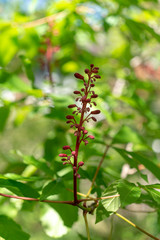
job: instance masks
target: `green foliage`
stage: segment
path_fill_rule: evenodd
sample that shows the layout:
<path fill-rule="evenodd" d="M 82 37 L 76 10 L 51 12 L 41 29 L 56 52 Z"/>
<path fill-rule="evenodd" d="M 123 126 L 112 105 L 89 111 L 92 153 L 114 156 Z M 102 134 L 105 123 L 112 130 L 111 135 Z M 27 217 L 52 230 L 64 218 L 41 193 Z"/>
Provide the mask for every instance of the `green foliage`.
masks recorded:
<path fill-rule="evenodd" d="M 30 238 L 29 234 L 28 234 L 23 231 L 22 230 L 21 226 L 15 222 L 10 218 L 4 215 L 0 215 L 0 237 L 1 235 L 4 239 L 8 240 L 12 240 L 13 238 L 13 236 L 18 240 L 22 239 L 27 240 Z M 7 231 L 5 230 L 8 229 Z"/>
<path fill-rule="evenodd" d="M 160 145 L 160 106 L 159 47 L 160 37 L 158 29 L 160 16 L 159 11 L 160 3 L 156 0 L 119 0 L 103 1 L 63 0 L 33 1 L 1 1 L 0 32 L 0 162 L 0 194 L 37 198 L 37 202 L 25 201 L 0 196 L 0 237 L 7 240 L 18 239 L 46 240 L 55 239 L 87 239 L 82 221 L 82 210 L 68 204 L 46 203 L 42 200 L 59 201 L 73 201 L 73 170 L 71 166 L 64 166 L 58 156 L 64 145 L 70 145 L 74 150 L 75 144 L 75 137 L 72 129 L 66 123 L 66 115 L 72 112 L 66 106 L 74 103 L 73 94 L 74 89 L 82 88 L 83 82 L 74 78 L 73 74 L 77 72 L 82 73 L 92 63 L 100 68 L 101 79 L 97 80 L 94 90 L 98 95 L 96 109 L 100 109 L 102 113 L 97 122 L 90 122 L 85 126 L 89 133 L 94 135 L 95 139 L 88 144 L 80 147 L 78 161 L 84 161 L 84 165 L 79 171 L 81 177 L 78 181 L 78 192 L 85 194 L 77 198 L 83 198 L 89 189 L 99 163 L 103 158 L 103 162 L 94 183 L 91 193 L 94 198 L 101 198 L 95 214 L 89 216 L 89 225 L 92 239 L 100 240 L 105 239 L 129 239 L 146 240 L 145 235 L 125 227 L 118 221 L 114 221 L 113 217 L 115 212 L 120 211 L 139 226 L 159 237 L 160 207 L 160 157 L 159 153 Z M 54 217 L 51 218 L 49 209 L 54 209 L 59 217 L 55 224 L 57 229 L 50 230 L 47 223 L 42 224 L 41 220 L 43 215 L 48 214 L 49 221 L 54 222 Z M 145 206 L 146 210 L 154 213 L 140 215 L 141 206 Z M 94 209 L 92 202 L 87 202 L 86 207 Z M 104 157 L 105 146 L 110 145 L 108 152 Z M 59 231 L 57 226 L 61 222 L 63 231 Z M 94 226 L 90 225 L 95 219 L 98 224 Z M 136 208 L 139 213 L 131 214 Z M 109 232 L 110 226 L 113 231 Z"/>

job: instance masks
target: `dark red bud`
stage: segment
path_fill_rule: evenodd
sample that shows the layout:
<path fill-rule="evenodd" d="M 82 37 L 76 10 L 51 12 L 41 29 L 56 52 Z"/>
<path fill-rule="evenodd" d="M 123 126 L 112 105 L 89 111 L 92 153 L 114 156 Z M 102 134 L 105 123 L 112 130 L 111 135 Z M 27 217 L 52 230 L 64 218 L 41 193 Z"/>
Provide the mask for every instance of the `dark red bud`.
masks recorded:
<path fill-rule="evenodd" d="M 91 100 L 92 99 L 86 99 L 85 102 L 89 103 Z"/>
<path fill-rule="evenodd" d="M 82 161 L 78 163 L 78 166 L 83 166 L 84 164 L 84 162 Z"/>
<path fill-rule="evenodd" d="M 94 66 L 94 64 L 91 64 L 90 67 L 93 68 Z"/>
<path fill-rule="evenodd" d="M 94 110 L 96 111 L 91 111 L 91 114 L 99 114 L 100 112 L 100 110 Z"/>
<path fill-rule="evenodd" d="M 86 141 L 85 139 L 85 145 L 89 144 L 88 143 L 87 139 Z"/>
<path fill-rule="evenodd" d="M 94 67 L 94 69 L 99 70 L 99 67 Z"/>
<path fill-rule="evenodd" d="M 72 148 L 68 145 L 64 146 L 63 145 L 63 150 L 71 149 Z"/>
<path fill-rule="evenodd" d="M 94 75 L 93 77 L 97 78 L 101 78 L 101 76 L 99 75 Z"/>
<path fill-rule="evenodd" d="M 67 123 L 72 123 L 72 121 L 68 121 L 65 123 L 69 124 Z"/>
<path fill-rule="evenodd" d="M 91 98 L 97 98 L 99 96 L 97 94 L 93 94 L 92 96 L 91 94 Z"/>
<path fill-rule="evenodd" d="M 81 91 L 84 92 L 85 90 L 86 89 L 82 88 Z"/>
<path fill-rule="evenodd" d="M 67 106 L 69 107 L 67 108 L 72 108 L 76 107 L 76 104 L 72 104 Z"/>
<path fill-rule="evenodd" d="M 74 119 L 74 116 L 70 115 L 67 115 L 66 118 L 69 119 Z"/>
<path fill-rule="evenodd" d="M 59 154 L 59 157 L 67 157 L 67 154 L 61 154 L 63 153 Z"/>
<path fill-rule="evenodd" d="M 80 91 L 75 91 L 72 93 L 77 94 L 81 94 Z"/>
<path fill-rule="evenodd" d="M 70 128 L 74 127 L 76 125 L 72 124 L 74 125 L 70 125 Z"/>
<path fill-rule="evenodd" d="M 73 170 L 76 170 L 78 168 L 75 166 L 73 166 Z"/>
<path fill-rule="evenodd" d="M 94 87 L 96 85 L 94 84 L 90 84 L 91 87 Z"/>
<path fill-rule="evenodd" d="M 77 174 L 77 178 L 80 178 L 81 177 L 80 174 Z"/>
<path fill-rule="evenodd" d="M 94 102 L 93 101 L 94 106 L 96 106 L 98 105 Z"/>
<path fill-rule="evenodd" d="M 63 165 L 66 165 L 67 163 L 68 162 L 63 162 Z"/>
<path fill-rule="evenodd" d="M 89 73 L 89 69 L 85 69 L 85 72 L 86 74 Z"/>
<path fill-rule="evenodd" d="M 64 158 L 62 158 L 61 161 L 66 161 L 66 159 Z"/>
<path fill-rule="evenodd" d="M 88 135 L 88 138 L 92 139 L 96 138 L 92 135 Z"/>
<path fill-rule="evenodd" d="M 98 73 L 98 70 L 94 69 L 91 71 L 94 73 Z"/>
<path fill-rule="evenodd" d="M 91 117 L 92 120 L 96 122 L 98 120 L 94 117 Z"/>
<path fill-rule="evenodd" d="M 77 73 L 74 74 L 74 75 L 76 78 L 84 80 L 84 78 L 81 74 Z"/>

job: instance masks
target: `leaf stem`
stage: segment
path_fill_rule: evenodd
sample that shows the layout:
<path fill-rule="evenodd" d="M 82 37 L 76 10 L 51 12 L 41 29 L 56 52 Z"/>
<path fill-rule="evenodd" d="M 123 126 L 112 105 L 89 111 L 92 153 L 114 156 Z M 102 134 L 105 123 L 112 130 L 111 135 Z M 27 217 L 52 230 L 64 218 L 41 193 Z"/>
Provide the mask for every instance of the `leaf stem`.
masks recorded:
<path fill-rule="evenodd" d="M 99 171 L 102 164 L 108 151 L 110 147 L 110 145 L 106 145 L 106 147 L 103 155 L 96 170 L 95 174 L 92 181 L 91 186 L 86 195 L 87 198 L 90 194 L 92 190 L 94 184 Z"/>
<path fill-rule="evenodd" d="M 87 216 L 87 212 L 84 211 L 83 214 L 84 219 L 86 228 L 87 236 L 88 240 L 90 240 L 90 234 L 88 225 Z"/>
<path fill-rule="evenodd" d="M 159 240 L 160 240 L 160 239 L 157 238 L 152 235 L 141 228 L 126 218 L 120 214 L 116 212 L 115 211 L 115 215 L 117 215 L 117 216 L 125 221 L 134 227 L 138 229 L 138 230 L 142 232 L 146 235 L 152 238 L 152 239 Z"/>

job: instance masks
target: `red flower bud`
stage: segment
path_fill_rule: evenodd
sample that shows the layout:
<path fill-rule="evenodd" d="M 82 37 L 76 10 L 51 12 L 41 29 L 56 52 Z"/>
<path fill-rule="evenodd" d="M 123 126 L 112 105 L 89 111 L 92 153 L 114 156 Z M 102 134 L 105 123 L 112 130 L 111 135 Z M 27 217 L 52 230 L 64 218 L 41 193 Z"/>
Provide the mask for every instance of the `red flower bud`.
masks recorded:
<path fill-rule="evenodd" d="M 92 96 L 91 94 L 91 98 L 97 98 L 99 96 L 97 94 L 93 94 Z"/>
<path fill-rule="evenodd" d="M 96 138 L 94 136 L 90 135 L 88 135 L 88 138 L 92 139 Z"/>
<path fill-rule="evenodd" d="M 77 174 L 77 178 L 80 178 L 81 177 L 80 174 Z"/>
<path fill-rule="evenodd" d="M 78 168 L 75 166 L 73 166 L 73 170 L 76 170 Z"/>
<path fill-rule="evenodd" d="M 94 117 L 91 117 L 92 120 L 96 122 L 98 120 Z"/>
<path fill-rule="evenodd" d="M 76 104 L 72 104 L 67 106 L 69 107 L 67 108 L 72 108 L 76 107 Z"/>
<path fill-rule="evenodd" d="M 67 157 L 67 154 L 65 154 L 61 153 L 60 155 L 59 153 L 59 157 Z"/>
<path fill-rule="evenodd" d="M 69 119 L 74 119 L 74 116 L 70 115 L 67 115 L 66 118 Z"/>
<path fill-rule="evenodd" d="M 72 123 L 72 121 L 68 121 L 65 123 L 69 124 L 67 123 Z"/>
<path fill-rule="evenodd" d="M 83 166 L 84 164 L 84 162 L 82 161 L 78 163 L 78 166 Z"/>
<path fill-rule="evenodd" d="M 62 158 L 61 161 L 66 161 L 66 159 L 64 158 Z"/>
<path fill-rule="evenodd" d="M 90 112 L 92 113 L 90 114 L 99 114 L 100 112 L 100 110 L 95 110 Z"/>
<path fill-rule="evenodd" d="M 86 134 L 89 132 L 86 130 L 84 130 L 83 133 Z"/>
<path fill-rule="evenodd" d="M 94 87 L 96 85 L 94 84 L 90 84 L 91 87 Z"/>
<path fill-rule="evenodd" d="M 72 148 L 68 145 L 64 146 L 63 145 L 63 150 L 71 149 Z"/>
<path fill-rule="evenodd" d="M 90 67 L 93 68 L 94 66 L 94 64 L 91 64 Z"/>
<path fill-rule="evenodd" d="M 85 145 L 89 144 L 88 143 L 88 140 L 85 140 Z"/>
<path fill-rule="evenodd" d="M 86 89 L 82 88 L 81 91 L 84 92 L 85 90 Z"/>
<path fill-rule="evenodd" d="M 97 78 L 101 78 L 101 76 L 99 75 L 94 75 L 93 77 Z"/>
<path fill-rule="evenodd" d="M 89 103 L 91 100 L 92 99 L 86 99 L 85 102 Z"/>
<path fill-rule="evenodd" d="M 67 163 L 68 162 L 63 162 L 63 165 L 66 165 Z"/>
<path fill-rule="evenodd" d="M 94 69 L 99 70 L 99 67 L 94 67 Z"/>
<path fill-rule="evenodd" d="M 98 105 L 94 102 L 93 101 L 94 106 L 96 106 Z"/>
<path fill-rule="evenodd" d="M 77 94 L 81 94 L 80 91 L 75 91 L 72 93 Z"/>
<path fill-rule="evenodd" d="M 98 70 L 94 69 L 91 71 L 94 73 L 98 73 Z"/>
<path fill-rule="evenodd" d="M 89 69 L 85 69 L 85 72 L 86 74 L 89 73 Z"/>
<path fill-rule="evenodd" d="M 77 73 L 74 74 L 74 75 L 76 78 L 84 80 L 84 78 L 81 74 Z"/>
<path fill-rule="evenodd" d="M 75 151 L 72 151 L 72 155 L 74 156 L 75 155 Z"/>

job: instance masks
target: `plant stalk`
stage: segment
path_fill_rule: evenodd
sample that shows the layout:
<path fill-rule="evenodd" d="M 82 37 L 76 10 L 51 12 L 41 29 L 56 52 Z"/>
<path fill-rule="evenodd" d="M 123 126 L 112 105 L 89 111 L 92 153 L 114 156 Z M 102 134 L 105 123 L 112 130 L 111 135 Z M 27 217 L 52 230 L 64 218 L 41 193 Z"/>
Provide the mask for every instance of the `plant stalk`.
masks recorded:
<path fill-rule="evenodd" d="M 152 239 L 159 240 L 160 240 L 160 239 L 157 238 L 151 234 L 147 232 L 132 222 L 120 214 L 116 212 L 115 211 L 115 215 L 117 215 L 117 216 L 125 221 L 131 225 L 136 228 L 140 231 L 144 233 L 146 235 L 152 238 Z"/>

